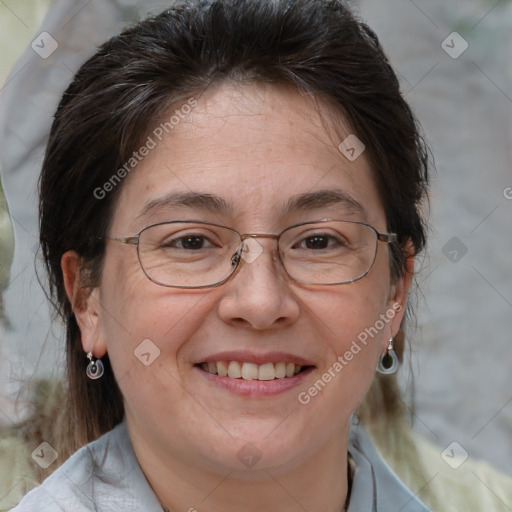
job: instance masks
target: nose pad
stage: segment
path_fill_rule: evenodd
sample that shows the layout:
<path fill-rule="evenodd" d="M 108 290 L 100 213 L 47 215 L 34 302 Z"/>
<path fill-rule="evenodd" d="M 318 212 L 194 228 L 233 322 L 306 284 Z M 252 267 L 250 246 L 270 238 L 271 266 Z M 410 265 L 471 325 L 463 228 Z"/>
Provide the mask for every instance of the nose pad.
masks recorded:
<path fill-rule="evenodd" d="M 237 266 L 241 259 L 248 263 L 254 262 L 263 252 L 263 248 L 254 238 L 250 238 L 243 241 L 232 256 L 231 259 L 231 266 Z"/>
<path fill-rule="evenodd" d="M 241 257 L 245 262 L 249 263 L 253 263 L 263 252 L 263 247 L 253 238 L 249 238 L 243 241 L 241 255 Z"/>

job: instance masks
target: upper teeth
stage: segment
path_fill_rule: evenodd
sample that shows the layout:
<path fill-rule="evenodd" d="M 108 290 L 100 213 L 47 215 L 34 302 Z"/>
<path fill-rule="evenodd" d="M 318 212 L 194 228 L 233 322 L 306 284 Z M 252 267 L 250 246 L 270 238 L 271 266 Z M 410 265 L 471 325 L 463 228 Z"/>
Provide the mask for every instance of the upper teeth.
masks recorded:
<path fill-rule="evenodd" d="M 267 363 L 260 365 L 247 362 L 229 361 L 220 361 L 216 362 L 201 363 L 201 368 L 205 371 L 225 377 L 236 378 L 241 378 L 247 380 L 261 380 L 265 381 L 272 380 L 276 378 L 292 377 L 300 372 L 303 367 L 294 364 L 281 362 L 277 363 Z"/>

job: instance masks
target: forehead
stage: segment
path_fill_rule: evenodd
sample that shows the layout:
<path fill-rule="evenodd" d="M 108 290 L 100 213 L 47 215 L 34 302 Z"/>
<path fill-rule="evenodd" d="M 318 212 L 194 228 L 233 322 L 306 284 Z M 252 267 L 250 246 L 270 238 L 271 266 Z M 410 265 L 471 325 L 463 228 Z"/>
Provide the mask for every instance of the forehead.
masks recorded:
<path fill-rule="evenodd" d="M 337 196 L 351 214 L 360 214 L 360 220 L 376 223 L 384 214 L 368 162 L 364 153 L 352 162 L 339 151 L 338 146 L 350 133 L 350 126 L 337 116 L 334 124 L 334 117 L 326 104 L 318 103 L 294 89 L 267 85 L 251 85 L 237 86 L 224 83 L 211 88 L 199 97 L 185 100 L 182 106 L 176 105 L 162 119 L 167 129 L 156 127 L 149 135 L 154 142 L 153 147 L 124 181 L 115 209 L 112 230 L 125 232 L 140 229 L 154 220 L 166 220 L 167 216 L 177 215 L 185 209 L 200 209 L 202 201 L 193 199 L 200 196 L 216 208 L 226 222 L 233 216 L 240 222 L 248 221 L 260 223 L 250 229 L 258 229 L 292 213 L 294 207 L 304 210 L 304 205 L 319 209 L 324 198 Z"/>

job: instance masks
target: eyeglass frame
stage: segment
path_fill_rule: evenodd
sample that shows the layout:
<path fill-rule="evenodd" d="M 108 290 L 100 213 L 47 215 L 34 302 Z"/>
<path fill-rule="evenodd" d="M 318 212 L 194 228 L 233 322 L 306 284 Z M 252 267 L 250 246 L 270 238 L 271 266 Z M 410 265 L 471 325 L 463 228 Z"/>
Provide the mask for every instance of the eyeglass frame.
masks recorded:
<path fill-rule="evenodd" d="M 294 224 L 285 228 L 279 234 L 263 233 L 251 233 L 241 234 L 236 230 L 227 226 L 211 222 L 191 219 L 183 220 L 171 220 L 154 223 L 144 227 L 135 235 L 124 237 L 99 237 L 99 240 L 106 240 L 119 242 L 128 245 L 136 246 L 139 264 L 143 272 L 149 280 L 155 284 L 166 287 L 182 289 L 195 289 L 212 288 L 220 286 L 228 281 L 237 271 L 240 267 L 241 253 L 239 249 L 231 256 L 231 262 L 234 266 L 232 272 L 220 281 L 214 284 L 195 286 L 173 285 L 164 284 L 151 278 L 145 269 L 141 261 L 139 249 L 139 243 L 141 234 L 146 230 L 156 226 L 167 224 L 179 223 L 202 224 L 227 229 L 237 234 L 240 239 L 239 248 L 246 239 L 265 238 L 270 238 L 277 241 L 277 254 L 282 267 L 288 277 L 294 281 L 303 284 L 315 286 L 330 286 L 348 284 L 358 281 L 364 277 L 369 273 L 375 262 L 377 254 L 379 242 L 391 244 L 399 239 L 397 233 L 380 233 L 376 228 L 369 224 L 363 222 L 324 218 L 316 221 L 310 221 Z M 361 275 L 350 280 L 336 283 L 318 283 L 303 281 L 295 278 L 289 274 L 282 260 L 279 249 L 279 241 L 282 235 L 287 231 L 294 228 L 310 224 L 317 224 L 323 222 L 341 222 L 366 226 L 373 230 L 376 235 L 376 243 L 375 254 L 371 264 L 367 270 Z"/>

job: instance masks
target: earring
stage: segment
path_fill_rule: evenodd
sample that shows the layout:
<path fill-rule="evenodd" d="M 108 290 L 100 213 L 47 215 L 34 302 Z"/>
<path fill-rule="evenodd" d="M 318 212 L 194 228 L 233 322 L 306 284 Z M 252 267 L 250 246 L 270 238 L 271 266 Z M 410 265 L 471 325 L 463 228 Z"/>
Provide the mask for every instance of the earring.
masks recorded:
<path fill-rule="evenodd" d="M 102 362 L 99 358 L 93 361 L 93 357 L 92 352 L 88 352 L 87 357 L 89 359 L 89 363 L 86 370 L 86 374 L 90 379 L 94 380 L 98 379 L 102 377 L 104 373 L 104 367 Z"/>
<path fill-rule="evenodd" d="M 393 338 L 390 338 L 388 347 L 385 353 L 380 356 L 379 362 L 377 367 L 377 371 L 382 374 L 392 374 L 396 372 L 399 365 L 399 361 L 397 356 L 393 348 Z"/>

